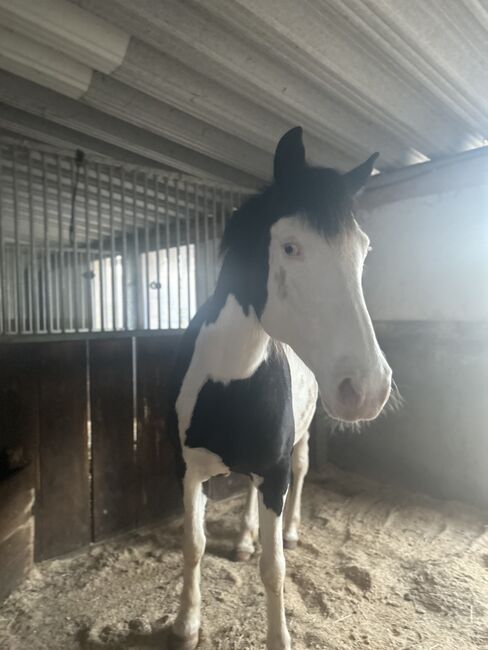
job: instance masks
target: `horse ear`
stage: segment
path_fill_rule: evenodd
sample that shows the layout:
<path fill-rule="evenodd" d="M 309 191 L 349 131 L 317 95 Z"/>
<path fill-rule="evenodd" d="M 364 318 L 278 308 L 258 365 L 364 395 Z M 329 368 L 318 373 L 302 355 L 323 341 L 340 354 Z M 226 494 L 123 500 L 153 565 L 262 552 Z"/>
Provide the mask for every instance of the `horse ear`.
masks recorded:
<path fill-rule="evenodd" d="M 349 193 L 353 196 L 359 192 L 364 187 L 373 170 L 375 162 L 379 155 L 377 151 L 363 163 L 343 175 Z"/>
<path fill-rule="evenodd" d="M 302 139 L 302 127 L 294 127 L 282 136 L 277 146 L 274 158 L 274 178 L 277 184 L 286 185 L 293 177 L 296 173 L 301 171 L 305 166 L 305 150 Z"/>

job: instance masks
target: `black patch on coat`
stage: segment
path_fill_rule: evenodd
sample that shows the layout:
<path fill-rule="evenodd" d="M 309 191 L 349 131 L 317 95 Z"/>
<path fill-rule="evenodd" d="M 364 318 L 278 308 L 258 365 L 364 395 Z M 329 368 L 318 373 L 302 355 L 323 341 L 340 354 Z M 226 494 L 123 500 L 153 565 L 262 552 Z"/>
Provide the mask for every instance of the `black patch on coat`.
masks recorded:
<path fill-rule="evenodd" d="M 264 479 L 260 487 L 265 505 L 279 515 L 283 506 L 283 497 L 289 484 L 291 457 L 294 437 L 294 423 L 292 407 L 290 371 L 286 357 L 274 344 L 270 344 L 268 357 L 250 378 L 233 380 L 228 385 L 208 380 L 199 393 L 194 409 L 190 426 L 187 431 L 185 444 L 192 448 L 204 448 L 218 455 L 232 471 L 250 475 L 255 473 Z"/>

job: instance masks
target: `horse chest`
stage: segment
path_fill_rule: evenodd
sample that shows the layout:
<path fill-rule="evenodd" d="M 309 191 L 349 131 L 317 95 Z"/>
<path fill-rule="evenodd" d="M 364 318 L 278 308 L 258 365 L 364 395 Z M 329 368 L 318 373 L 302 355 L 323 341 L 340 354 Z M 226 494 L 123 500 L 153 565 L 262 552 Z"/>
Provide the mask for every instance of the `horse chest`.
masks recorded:
<path fill-rule="evenodd" d="M 266 360 L 262 362 L 250 378 L 232 380 L 227 383 L 208 379 L 199 392 L 194 406 L 190 424 L 184 436 L 184 446 L 192 449 L 203 448 L 220 457 L 230 470 L 263 475 L 269 466 L 274 465 L 290 455 L 294 437 L 294 420 L 292 406 L 291 379 L 288 364 L 280 353 L 272 350 Z"/>
<path fill-rule="evenodd" d="M 181 447 L 186 460 L 198 458 L 198 462 L 212 467 L 212 471 L 225 472 L 230 470 L 263 475 L 269 467 L 289 460 L 292 447 L 307 430 L 314 411 L 317 394 L 316 382 L 313 375 L 292 350 L 284 346 L 272 344 L 252 314 L 246 316 L 233 297 L 229 296 L 217 319 L 210 324 L 200 323 L 194 332 L 189 332 L 184 344 L 192 352 L 182 376 L 176 407 Z"/>
<path fill-rule="evenodd" d="M 318 386 L 314 375 L 289 346 L 284 346 L 286 356 L 289 364 L 291 380 L 291 396 L 293 408 L 295 431 L 295 436 L 294 443 L 296 444 L 308 430 L 316 408 L 318 393 Z"/>

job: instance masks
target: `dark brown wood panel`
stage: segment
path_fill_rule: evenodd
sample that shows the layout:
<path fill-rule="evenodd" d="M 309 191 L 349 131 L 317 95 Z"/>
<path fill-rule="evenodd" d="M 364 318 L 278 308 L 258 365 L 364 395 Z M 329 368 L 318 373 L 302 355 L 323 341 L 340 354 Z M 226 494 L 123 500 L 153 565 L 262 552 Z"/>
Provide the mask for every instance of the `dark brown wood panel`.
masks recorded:
<path fill-rule="evenodd" d="M 90 340 L 89 351 L 92 439 L 93 511 L 94 537 L 96 541 L 120 531 L 129 529 L 137 525 L 138 485 L 134 449 L 133 420 L 133 380 L 132 339 Z"/>
<path fill-rule="evenodd" d="M 0 603 L 23 580 L 33 566 L 34 554 L 33 534 L 34 528 L 34 520 L 32 513 L 35 491 L 33 486 L 29 488 L 26 484 L 26 472 L 16 471 L 0 482 Z"/>
<path fill-rule="evenodd" d="M 20 345 L 2 344 L 0 348 L 0 480 L 15 471 L 21 470 L 27 487 L 34 486 L 36 481 L 38 435 L 38 349 L 34 344 Z"/>
<path fill-rule="evenodd" d="M 23 525 L 19 527 L 8 537 L 4 540 L 0 542 L 0 602 L 10 594 L 27 576 L 32 567 L 33 563 L 34 518 L 31 515 Z"/>
<path fill-rule="evenodd" d="M 39 466 L 40 482 L 36 506 L 36 559 L 44 559 L 67 553 L 89 543 L 91 539 L 89 464 L 87 424 L 87 395 L 86 342 L 79 341 L 40 343 L 39 400 Z"/>
<path fill-rule="evenodd" d="M 140 499 L 138 523 L 142 525 L 176 511 L 181 507 L 181 491 L 175 476 L 174 452 L 168 436 L 167 426 L 168 384 L 174 356 L 180 335 L 169 334 L 156 337 L 137 339 L 137 416 L 138 420 L 137 453 L 137 462 L 140 481 Z"/>
<path fill-rule="evenodd" d="M 0 542 L 2 542 L 14 532 L 18 528 L 24 525 L 32 514 L 32 508 L 34 504 L 35 496 L 35 492 L 34 487 L 26 487 L 25 475 L 21 472 L 15 472 L 0 482 Z"/>
<path fill-rule="evenodd" d="M 0 345 L 0 601 L 8 595 L 24 578 L 32 567 L 34 558 L 32 509 L 37 479 L 38 443 L 38 349 L 32 345 Z"/>

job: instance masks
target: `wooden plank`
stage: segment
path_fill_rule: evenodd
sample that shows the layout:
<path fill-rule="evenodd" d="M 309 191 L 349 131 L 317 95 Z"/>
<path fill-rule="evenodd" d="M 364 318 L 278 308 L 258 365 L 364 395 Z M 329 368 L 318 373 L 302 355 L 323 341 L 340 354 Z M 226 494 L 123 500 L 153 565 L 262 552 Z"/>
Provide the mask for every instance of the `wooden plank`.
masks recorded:
<path fill-rule="evenodd" d="M 21 472 L 16 472 L 0 482 L 0 542 L 2 542 L 14 532 L 18 528 L 24 525 L 31 515 L 35 497 L 34 487 L 30 487 L 26 486 L 25 475 Z"/>
<path fill-rule="evenodd" d="M 33 565 L 34 527 L 34 518 L 31 516 L 9 536 L 0 543 L 0 602 L 10 594 L 27 576 Z"/>
<path fill-rule="evenodd" d="M 140 499 L 138 523 L 142 525 L 175 512 L 181 507 L 181 490 L 175 475 L 174 449 L 169 439 L 167 428 L 168 385 L 174 356 L 180 335 L 165 334 L 157 337 L 137 338 L 137 461 L 140 484 Z"/>
<path fill-rule="evenodd" d="M 34 555 L 34 519 L 32 515 L 32 509 L 35 494 L 34 487 L 26 487 L 26 472 L 19 471 L 14 473 L 0 482 L 0 602 L 10 594 L 13 589 L 19 585 L 28 574 L 33 565 Z"/>
<path fill-rule="evenodd" d="M 90 340 L 89 348 L 92 442 L 93 509 L 94 539 L 97 541 L 117 532 L 129 529 L 137 524 L 138 487 L 134 454 L 133 413 L 133 380 L 132 339 Z"/>
<path fill-rule="evenodd" d="M 72 551 L 90 542 L 91 530 L 87 411 L 86 342 L 80 341 L 42 343 L 39 381 L 40 395 L 39 469 L 40 485 L 36 507 L 36 560 L 44 559 Z"/>
<path fill-rule="evenodd" d="M 38 427 L 38 347 L 34 344 L 2 344 L 0 348 L 0 480 L 15 471 L 25 468 L 24 476 L 26 486 L 34 486 L 36 478 Z"/>
<path fill-rule="evenodd" d="M 36 483 L 38 438 L 38 419 L 37 348 L 30 344 L 24 345 L 0 345 L 0 601 L 8 595 L 25 577 L 33 564 L 33 525 L 32 508 Z"/>

